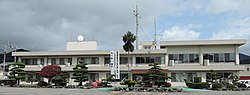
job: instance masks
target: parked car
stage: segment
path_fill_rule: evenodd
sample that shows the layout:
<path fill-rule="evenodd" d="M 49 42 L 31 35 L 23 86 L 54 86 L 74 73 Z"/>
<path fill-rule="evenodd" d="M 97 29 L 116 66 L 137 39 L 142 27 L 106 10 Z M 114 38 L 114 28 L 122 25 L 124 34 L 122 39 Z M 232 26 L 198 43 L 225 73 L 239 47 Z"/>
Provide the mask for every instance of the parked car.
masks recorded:
<path fill-rule="evenodd" d="M 240 80 L 239 83 L 241 84 L 245 84 L 247 88 L 250 88 L 250 80 Z"/>

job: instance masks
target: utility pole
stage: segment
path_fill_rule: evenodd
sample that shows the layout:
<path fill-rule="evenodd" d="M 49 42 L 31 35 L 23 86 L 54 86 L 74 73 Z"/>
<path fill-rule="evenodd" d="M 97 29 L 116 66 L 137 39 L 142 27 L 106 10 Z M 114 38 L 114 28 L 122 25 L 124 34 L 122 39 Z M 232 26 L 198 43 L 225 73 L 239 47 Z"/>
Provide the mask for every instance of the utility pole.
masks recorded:
<path fill-rule="evenodd" d="M 136 18 L 136 49 L 138 49 L 138 43 L 139 39 L 138 32 L 138 28 L 139 24 L 138 19 L 139 15 L 138 10 L 138 6 L 136 4 L 136 10 L 133 11 Z"/>
<path fill-rule="evenodd" d="M 6 45 L 5 43 L 4 50 L 4 54 L 3 67 L 3 79 L 5 75 L 5 70 L 6 58 Z"/>

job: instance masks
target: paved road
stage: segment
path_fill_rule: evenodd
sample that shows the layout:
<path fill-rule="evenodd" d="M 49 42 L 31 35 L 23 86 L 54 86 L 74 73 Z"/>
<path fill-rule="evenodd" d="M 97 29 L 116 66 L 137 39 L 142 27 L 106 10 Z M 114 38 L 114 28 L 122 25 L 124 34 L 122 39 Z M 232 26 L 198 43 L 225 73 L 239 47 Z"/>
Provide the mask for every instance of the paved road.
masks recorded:
<path fill-rule="evenodd" d="M 88 90 L 90 89 L 65 89 L 43 88 L 16 88 L 4 87 L 0 87 L 0 95 L 250 95 L 250 91 L 201 91 L 183 92 L 169 92 L 165 93 L 151 92 L 127 92 L 113 91 L 109 91 L 92 89 Z"/>

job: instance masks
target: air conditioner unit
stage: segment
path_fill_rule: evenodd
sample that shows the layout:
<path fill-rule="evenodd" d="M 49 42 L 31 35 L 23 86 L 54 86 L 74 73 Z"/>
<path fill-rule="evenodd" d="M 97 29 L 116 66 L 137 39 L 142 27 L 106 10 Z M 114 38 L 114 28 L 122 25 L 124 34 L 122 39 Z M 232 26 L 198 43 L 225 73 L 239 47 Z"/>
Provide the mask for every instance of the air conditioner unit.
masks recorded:
<path fill-rule="evenodd" d="M 175 61 L 173 60 L 169 60 L 169 66 L 173 66 Z"/>
<path fill-rule="evenodd" d="M 105 64 L 105 66 L 109 67 L 109 64 Z"/>
<path fill-rule="evenodd" d="M 42 67 L 43 65 L 42 64 L 38 64 L 38 67 Z"/>
<path fill-rule="evenodd" d="M 69 66 L 70 66 L 70 63 L 67 63 L 64 65 Z"/>
<path fill-rule="evenodd" d="M 204 60 L 204 64 L 202 65 L 207 66 L 209 65 L 209 60 Z"/>

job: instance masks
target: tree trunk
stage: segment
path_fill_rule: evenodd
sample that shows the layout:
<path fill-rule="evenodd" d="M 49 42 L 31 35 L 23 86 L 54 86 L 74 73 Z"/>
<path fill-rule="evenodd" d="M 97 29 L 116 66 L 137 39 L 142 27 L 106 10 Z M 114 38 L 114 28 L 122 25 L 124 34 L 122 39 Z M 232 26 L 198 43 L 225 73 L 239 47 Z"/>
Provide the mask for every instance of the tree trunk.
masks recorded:
<path fill-rule="evenodd" d="M 81 77 L 79 81 L 79 86 L 82 86 L 82 83 L 83 79 Z"/>

